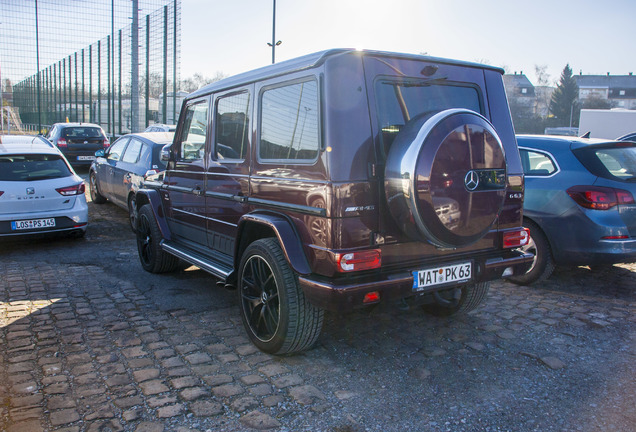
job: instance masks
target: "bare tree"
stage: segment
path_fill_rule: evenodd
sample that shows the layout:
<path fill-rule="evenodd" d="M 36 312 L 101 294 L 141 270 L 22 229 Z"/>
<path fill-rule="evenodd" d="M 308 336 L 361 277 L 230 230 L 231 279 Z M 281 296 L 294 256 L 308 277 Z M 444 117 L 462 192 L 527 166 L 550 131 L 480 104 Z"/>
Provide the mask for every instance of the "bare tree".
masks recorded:
<path fill-rule="evenodd" d="M 194 91 L 210 83 L 215 82 L 227 77 L 228 76 L 218 70 L 212 78 L 204 76 L 200 73 L 196 73 L 192 76 L 181 81 L 181 90 L 185 91 L 189 93 Z"/>

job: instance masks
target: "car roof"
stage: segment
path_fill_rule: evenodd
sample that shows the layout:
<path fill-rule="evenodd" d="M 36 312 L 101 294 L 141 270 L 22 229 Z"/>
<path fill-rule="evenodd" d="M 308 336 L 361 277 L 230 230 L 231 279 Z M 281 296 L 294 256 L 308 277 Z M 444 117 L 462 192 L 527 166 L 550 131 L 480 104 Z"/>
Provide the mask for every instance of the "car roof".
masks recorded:
<path fill-rule="evenodd" d="M 173 142 L 174 132 L 141 132 L 139 133 L 135 133 L 124 135 L 124 137 L 129 136 L 134 137 L 138 137 L 145 141 L 160 145 L 170 144 Z"/>
<path fill-rule="evenodd" d="M 526 135 L 522 134 L 516 136 L 519 147 L 530 147 L 548 151 L 557 149 L 561 150 L 569 148 L 573 150 L 582 148 L 607 146 L 616 143 L 616 140 L 610 140 L 594 138 L 585 138 L 569 136 L 551 135 Z M 621 145 L 626 144 L 623 141 Z"/>
<path fill-rule="evenodd" d="M 97 124 L 89 123 L 77 122 L 73 123 L 69 122 L 69 123 L 64 122 L 62 123 L 56 123 L 51 126 L 70 127 L 92 127 L 101 128 L 101 126 Z"/>
<path fill-rule="evenodd" d="M 477 63 L 420 55 L 380 51 L 352 49 L 330 49 L 280 62 L 223 79 L 209 84 L 197 90 L 186 97 L 187 100 L 217 91 L 294 72 L 310 69 L 319 66 L 324 63 L 327 59 L 343 55 L 356 53 L 362 56 L 374 57 L 386 57 L 416 60 L 424 60 L 439 63 L 449 64 L 475 68 L 495 70 L 503 74 L 504 72 L 502 68 Z"/>
<path fill-rule="evenodd" d="M 0 155 L 9 154 L 60 154 L 59 150 L 46 140 L 38 136 L 20 135 L 0 135 Z"/>

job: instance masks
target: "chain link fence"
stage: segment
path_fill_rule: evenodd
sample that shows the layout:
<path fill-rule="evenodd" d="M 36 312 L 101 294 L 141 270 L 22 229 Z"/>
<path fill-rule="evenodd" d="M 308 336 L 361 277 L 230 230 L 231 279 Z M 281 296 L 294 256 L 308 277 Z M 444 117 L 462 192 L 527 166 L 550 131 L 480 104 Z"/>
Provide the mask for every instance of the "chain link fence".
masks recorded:
<path fill-rule="evenodd" d="M 0 19 L 0 78 L 2 93 L 2 115 L 0 128 L 6 130 L 16 129 L 42 131 L 57 122 L 87 122 L 98 123 L 112 136 L 141 131 L 153 123 L 176 123 L 184 92 L 179 91 L 181 7 L 180 0 L 88 0 L 79 1 L 57 0 L 0 0 L 2 15 Z"/>

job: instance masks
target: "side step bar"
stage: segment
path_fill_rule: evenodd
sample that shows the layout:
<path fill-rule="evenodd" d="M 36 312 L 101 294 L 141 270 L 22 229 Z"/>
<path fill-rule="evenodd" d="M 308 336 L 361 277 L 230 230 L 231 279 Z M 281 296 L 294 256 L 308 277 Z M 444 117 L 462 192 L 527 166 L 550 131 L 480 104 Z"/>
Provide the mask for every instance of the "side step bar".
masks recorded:
<path fill-rule="evenodd" d="M 222 280 L 226 280 L 233 271 L 232 267 L 226 264 L 212 260 L 208 257 L 190 249 L 185 249 L 176 245 L 173 243 L 168 241 L 162 240 L 161 244 L 161 248 L 167 252 L 191 264 L 196 266 Z"/>

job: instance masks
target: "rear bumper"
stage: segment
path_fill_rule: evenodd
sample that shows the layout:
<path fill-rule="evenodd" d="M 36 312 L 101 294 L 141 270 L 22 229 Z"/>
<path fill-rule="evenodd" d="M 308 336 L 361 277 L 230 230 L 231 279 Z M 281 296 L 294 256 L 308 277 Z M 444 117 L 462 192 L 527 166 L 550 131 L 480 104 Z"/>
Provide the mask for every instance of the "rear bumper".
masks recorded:
<path fill-rule="evenodd" d="M 86 231 L 88 219 L 88 207 L 85 198 L 82 196 L 76 199 L 72 208 L 62 210 L 4 214 L 0 215 L 0 237 L 14 237 L 75 231 L 79 230 Z M 11 230 L 11 221 L 43 219 L 50 218 L 55 218 L 55 227 L 36 229 Z"/>
<path fill-rule="evenodd" d="M 414 291 L 414 279 L 412 271 L 419 270 L 427 267 L 425 266 L 388 274 L 383 273 L 358 278 L 338 280 L 323 280 L 309 276 L 299 276 L 299 282 L 307 299 L 315 306 L 322 309 L 340 312 L 345 312 L 364 306 L 363 301 L 367 293 L 378 292 L 382 301 L 405 298 L 451 287 L 454 284 L 437 286 L 427 291 Z M 504 272 L 508 269 L 507 275 L 520 274 L 525 273 L 534 256 L 520 251 L 510 251 L 504 256 L 489 256 L 473 258 L 473 277 L 470 281 L 460 283 L 463 284 L 488 281 L 501 278 Z M 454 264 L 450 263 L 441 263 L 438 265 Z M 438 267 L 436 263 L 433 267 Z"/>
<path fill-rule="evenodd" d="M 587 246 L 583 248 L 571 248 L 561 251 L 560 258 L 557 263 L 559 264 L 576 265 L 603 264 L 629 263 L 636 262 L 636 239 L 623 239 L 601 240 L 597 241 L 596 244 Z"/>

